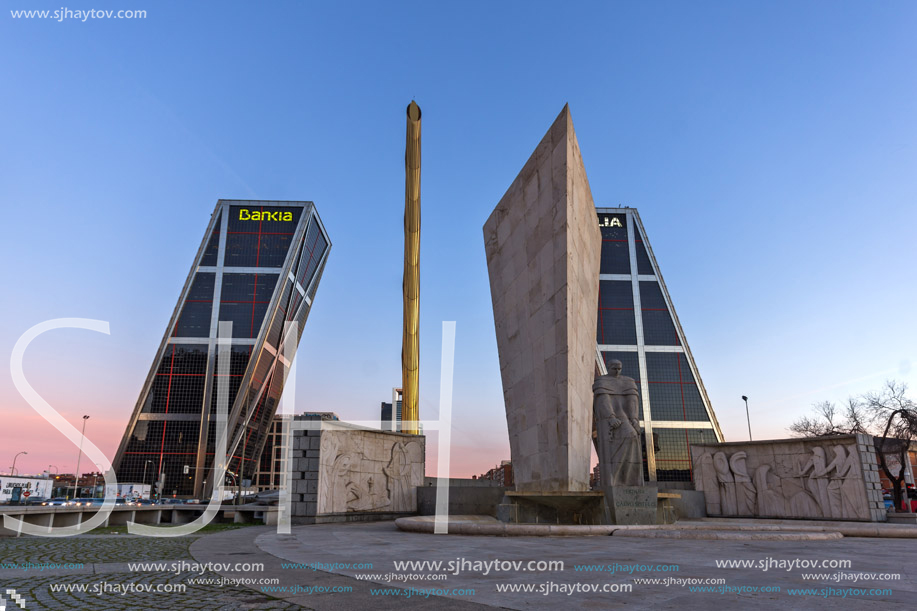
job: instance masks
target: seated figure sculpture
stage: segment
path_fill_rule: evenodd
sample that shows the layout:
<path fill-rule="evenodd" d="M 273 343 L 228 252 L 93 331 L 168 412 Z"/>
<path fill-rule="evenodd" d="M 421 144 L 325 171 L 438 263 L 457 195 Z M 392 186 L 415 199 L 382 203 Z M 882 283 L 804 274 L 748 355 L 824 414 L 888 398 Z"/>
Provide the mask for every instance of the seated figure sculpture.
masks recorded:
<path fill-rule="evenodd" d="M 599 483 L 601 487 L 616 486 L 644 486 L 641 444 L 641 430 L 638 418 L 639 395 L 635 380 L 629 377 L 620 375 L 624 365 L 618 360 L 613 360 L 608 363 L 608 375 L 598 376 L 593 385 L 594 400 L 593 411 L 597 436 L 596 445 L 599 462 Z"/>

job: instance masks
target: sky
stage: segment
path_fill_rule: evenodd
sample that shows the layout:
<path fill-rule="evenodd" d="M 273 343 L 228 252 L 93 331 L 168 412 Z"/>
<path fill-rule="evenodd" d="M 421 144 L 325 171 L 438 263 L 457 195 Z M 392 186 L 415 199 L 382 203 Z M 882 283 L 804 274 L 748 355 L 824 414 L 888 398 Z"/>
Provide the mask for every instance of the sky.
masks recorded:
<path fill-rule="evenodd" d="M 435 419 L 438 413 L 442 321 L 456 321 L 451 476 L 469 478 L 510 457 L 482 232 L 483 223 L 566 102 L 570 108 L 596 205 L 637 207 L 727 441 L 748 439 L 743 395 L 747 395 L 754 438 L 787 438 L 787 427 L 820 400 L 842 401 L 894 379 L 917 390 L 914 229 L 917 224 L 917 7 L 908 2 L 385 2 L 173 2 L 162 0 L 98 0 L 68 9 L 147 10 L 145 19 L 14 18 L 11 10 L 61 9 L 48 0 L 4 0 L 0 21 L 0 208 L 3 218 L 0 359 L 8 364 L 14 344 L 30 327 L 51 319 L 77 317 L 110 322 L 110 334 L 62 329 L 39 336 L 25 353 L 24 370 L 29 383 L 72 425 L 88 414 L 86 437 L 113 458 L 217 199 L 313 200 L 334 244 L 297 355 L 295 411 L 334 411 L 344 420 L 374 420 L 400 379 L 405 107 L 413 98 L 423 110 L 420 417 Z M 6 473 L 17 451 L 19 473 L 75 470 L 78 450 L 18 395 L 7 365 L 0 368 L 0 472 Z M 428 435 L 428 474 L 435 473 L 436 434 Z"/>

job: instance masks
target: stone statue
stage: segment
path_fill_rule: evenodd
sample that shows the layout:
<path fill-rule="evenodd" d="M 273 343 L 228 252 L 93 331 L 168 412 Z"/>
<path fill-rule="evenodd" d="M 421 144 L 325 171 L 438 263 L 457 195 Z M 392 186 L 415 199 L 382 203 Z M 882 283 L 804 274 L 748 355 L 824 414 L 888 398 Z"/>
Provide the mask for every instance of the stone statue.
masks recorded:
<path fill-rule="evenodd" d="M 641 431 L 638 419 L 638 392 L 635 380 L 629 377 L 620 375 L 623 367 L 621 361 L 613 360 L 609 362 L 609 374 L 597 377 L 593 385 L 594 400 L 593 409 L 597 435 L 596 443 L 599 460 L 600 486 L 644 486 L 641 444 Z"/>
<path fill-rule="evenodd" d="M 755 487 L 757 495 L 757 516 L 782 517 L 786 515 L 786 501 L 781 492 L 776 490 L 780 480 L 774 474 L 770 473 L 771 465 L 766 464 L 758 466 L 755 472 Z"/>
<path fill-rule="evenodd" d="M 863 504 L 857 502 L 860 488 L 859 482 L 862 478 L 859 459 L 852 447 L 849 455 L 842 445 L 835 445 L 835 460 L 828 468 L 835 467 L 837 475 L 841 480 L 841 499 L 842 517 L 853 519 L 869 519 L 869 512 Z"/>
<path fill-rule="evenodd" d="M 834 517 L 834 515 L 828 493 L 828 487 L 829 483 L 827 461 L 825 450 L 820 447 L 814 447 L 808 461 L 802 468 L 799 473 L 800 476 L 804 476 L 811 470 L 806 483 L 809 490 L 813 498 L 815 498 L 821 512 L 821 517 Z"/>
<path fill-rule="evenodd" d="M 748 473 L 746 461 L 747 457 L 747 453 L 742 450 L 731 455 L 728 460 L 730 468 L 734 476 L 737 511 L 738 515 L 743 516 L 754 516 L 756 512 L 756 503 L 757 493 L 751 477 Z"/>
<path fill-rule="evenodd" d="M 738 507 L 736 495 L 736 488 L 734 474 L 731 472 L 729 460 L 724 452 L 716 452 L 713 457 L 713 465 L 715 470 L 720 492 L 721 503 L 723 515 L 733 516 L 738 514 Z"/>
<path fill-rule="evenodd" d="M 401 441 L 393 445 L 391 453 L 391 459 L 387 466 L 383 467 L 383 472 L 388 479 L 391 500 L 394 511 L 410 511 L 410 466 L 405 442 Z"/>

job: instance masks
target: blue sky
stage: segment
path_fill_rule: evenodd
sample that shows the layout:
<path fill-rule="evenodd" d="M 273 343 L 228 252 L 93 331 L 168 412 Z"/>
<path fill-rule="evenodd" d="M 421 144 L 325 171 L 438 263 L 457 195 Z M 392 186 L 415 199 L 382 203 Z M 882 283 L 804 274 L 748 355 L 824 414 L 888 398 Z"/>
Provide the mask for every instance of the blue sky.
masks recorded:
<path fill-rule="evenodd" d="M 404 108 L 413 97 L 423 109 L 421 356 L 421 414 L 436 417 L 441 322 L 457 321 L 452 475 L 480 473 L 509 455 L 481 225 L 564 104 L 569 102 L 596 204 L 638 207 L 726 438 L 747 437 L 742 393 L 749 396 L 755 437 L 784 437 L 789 424 L 819 399 L 842 400 L 893 378 L 917 388 L 914 247 L 917 150 L 917 9 L 911 3 L 545 2 L 386 3 L 98 1 L 68 8 L 146 9 L 146 19 L 15 20 L 6 9 L 61 8 L 43 0 L 7 0 L 0 16 L 0 112 L 0 202 L 3 212 L 4 299 L 0 303 L 0 353 L 9 354 L 16 339 L 30 326 L 55 317 L 83 317 L 111 321 L 112 336 L 65 330 L 37 339 L 25 361 L 31 383 L 72 423 L 91 413 L 88 436 L 113 455 L 217 198 L 313 200 L 335 244 L 300 347 L 297 410 L 335 411 L 345 419 L 373 419 L 400 377 Z M 17 465 L 22 471 L 75 465 L 75 451 L 25 404 L 5 373 L 0 378 L 0 402 L 8 424 L 0 431 L 0 447 L 28 450 Z"/>

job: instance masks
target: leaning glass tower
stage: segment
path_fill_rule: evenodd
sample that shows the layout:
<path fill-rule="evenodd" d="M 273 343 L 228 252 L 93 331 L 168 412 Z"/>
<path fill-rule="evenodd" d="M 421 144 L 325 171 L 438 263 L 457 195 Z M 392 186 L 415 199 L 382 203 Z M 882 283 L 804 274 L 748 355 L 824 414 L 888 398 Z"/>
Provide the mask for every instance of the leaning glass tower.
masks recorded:
<path fill-rule="evenodd" d="M 298 322 L 298 343 L 332 244 L 311 202 L 220 200 L 217 204 L 116 455 L 114 465 L 119 481 L 151 484 L 165 475 L 161 495 L 202 496 L 211 488 L 216 436 L 217 329 L 219 321 L 232 321 L 231 367 L 229 376 L 230 404 L 227 437 L 228 470 L 240 480 L 253 479 L 290 364 L 283 359 L 282 335 L 286 321 Z"/>
<path fill-rule="evenodd" d="M 645 432 L 644 455 L 644 476 L 647 481 L 674 482 L 691 482 L 693 476 L 689 448 L 691 444 L 722 442 L 723 437 L 673 305 L 637 211 L 632 208 L 596 208 L 602 237 L 597 338 L 598 347 L 606 364 L 613 359 L 622 361 L 624 375 L 634 378 L 640 391 L 641 400 L 640 419 Z"/>

